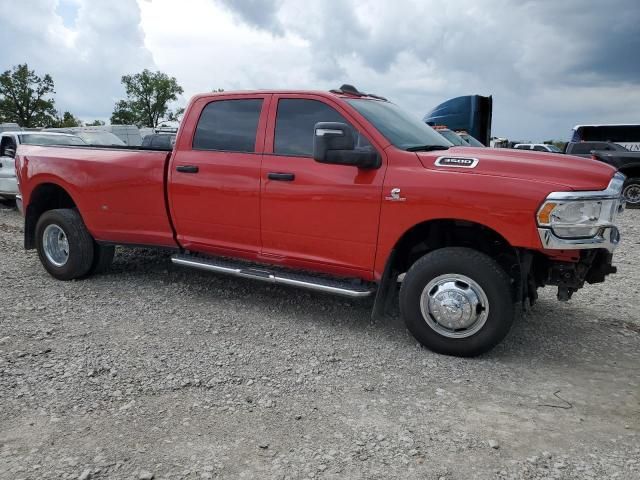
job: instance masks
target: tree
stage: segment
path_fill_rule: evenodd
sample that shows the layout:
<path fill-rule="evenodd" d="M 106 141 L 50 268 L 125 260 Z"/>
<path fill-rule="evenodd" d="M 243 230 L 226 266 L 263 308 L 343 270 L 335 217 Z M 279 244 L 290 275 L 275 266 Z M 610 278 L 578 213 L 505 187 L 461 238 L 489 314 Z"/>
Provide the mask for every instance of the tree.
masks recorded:
<path fill-rule="evenodd" d="M 64 128 L 75 127 L 82 126 L 82 122 L 76 117 L 66 110 L 62 116 L 58 116 L 55 123 L 55 127 Z"/>
<path fill-rule="evenodd" d="M 97 119 L 92 122 L 84 124 L 86 125 L 84 126 L 104 126 L 105 124 L 105 122 L 101 120 L 97 120 Z"/>
<path fill-rule="evenodd" d="M 124 100 L 119 100 L 116 104 L 110 120 L 111 124 L 120 124 L 129 125 L 134 124 L 140 126 L 144 126 L 144 121 L 140 122 L 140 117 L 133 109 L 129 102 Z"/>
<path fill-rule="evenodd" d="M 121 80 L 126 89 L 127 99 L 118 101 L 115 106 L 111 119 L 111 124 L 134 124 L 140 127 L 157 127 L 162 121 L 175 121 L 185 110 L 180 108 L 175 110 L 169 109 L 169 103 L 177 100 L 177 96 L 183 93 L 183 89 L 177 82 L 176 78 L 159 71 L 153 72 L 146 69 L 140 73 L 132 75 L 124 75 Z"/>
<path fill-rule="evenodd" d="M 27 63 L 15 66 L 10 70 L 5 71 L 0 77 L 0 116 L 4 121 L 17 123 L 23 127 L 47 126 L 56 122 L 56 113 L 54 101 L 50 96 L 55 93 L 53 80 L 49 73 L 40 78 L 33 70 L 29 70 Z"/>

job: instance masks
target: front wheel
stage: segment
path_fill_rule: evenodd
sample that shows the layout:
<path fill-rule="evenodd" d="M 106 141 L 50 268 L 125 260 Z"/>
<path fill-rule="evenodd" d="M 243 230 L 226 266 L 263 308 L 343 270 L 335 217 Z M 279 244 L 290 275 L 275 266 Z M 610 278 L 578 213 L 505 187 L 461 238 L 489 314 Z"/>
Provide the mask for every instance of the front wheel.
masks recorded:
<path fill-rule="evenodd" d="M 490 257 L 473 249 L 458 247 L 447 247 L 428 253 L 415 262 L 405 276 L 400 293 L 400 310 L 408 329 L 421 344 L 438 353 L 467 357 L 475 356 L 490 350 L 506 336 L 513 322 L 515 311 L 510 278 L 500 266 Z"/>
<path fill-rule="evenodd" d="M 36 247 L 41 262 L 47 271 L 54 277 L 60 280 L 69 280 L 83 277 L 89 272 L 94 261 L 94 242 L 78 212 L 72 209 L 55 209 L 44 212 L 38 220 L 36 227 Z"/>
<path fill-rule="evenodd" d="M 622 194 L 626 202 L 626 206 L 629 208 L 640 208 L 640 177 L 633 177 L 626 180 L 624 184 Z"/>

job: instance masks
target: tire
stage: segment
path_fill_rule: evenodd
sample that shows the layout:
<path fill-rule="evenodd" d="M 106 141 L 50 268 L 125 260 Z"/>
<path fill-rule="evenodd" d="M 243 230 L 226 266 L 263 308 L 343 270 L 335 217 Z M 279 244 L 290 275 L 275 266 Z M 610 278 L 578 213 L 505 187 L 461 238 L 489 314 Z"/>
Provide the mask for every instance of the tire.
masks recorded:
<path fill-rule="evenodd" d="M 110 245 L 101 245 L 95 242 L 94 243 L 94 255 L 92 264 L 87 275 L 100 274 L 109 270 L 115 254 L 115 247 Z"/>
<path fill-rule="evenodd" d="M 624 184 L 623 189 L 623 195 L 626 201 L 626 207 L 635 209 L 640 208 L 640 177 L 633 177 L 627 179 Z"/>
<path fill-rule="evenodd" d="M 70 280 L 83 277 L 90 271 L 94 260 L 94 241 L 86 228 L 80 214 L 74 209 L 55 209 L 47 211 L 40 216 L 36 225 L 36 247 L 41 262 L 46 270 L 55 278 L 61 280 Z M 66 241 L 66 250 L 64 246 Z"/>
<path fill-rule="evenodd" d="M 473 249 L 458 247 L 447 247 L 430 252 L 416 261 L 407 272 L 400 290 L 400 311 L 408 329 L 421 344 L 434 352 L 463 357 L 477 356 L 490 350 L 506 336 L 514 320 L 515 308 L 510 278 L 494 259 Z"/>

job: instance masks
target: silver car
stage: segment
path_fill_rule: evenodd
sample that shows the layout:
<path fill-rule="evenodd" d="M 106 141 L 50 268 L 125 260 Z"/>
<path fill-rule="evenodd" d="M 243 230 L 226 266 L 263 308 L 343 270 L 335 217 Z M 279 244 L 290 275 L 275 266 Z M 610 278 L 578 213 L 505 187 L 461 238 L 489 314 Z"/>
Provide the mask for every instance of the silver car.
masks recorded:
<path fill-rule="evenodd" d="M 22 144 L 39 145 L 87 145 L 84 141 L 77 136 L 60 133 L 33 131 L 9 131 L 0 133 L 0 197 L 9 198 L 15 198 L 19 193 L 16 176 L 15 167 L 15 156 L 18 145 Z"/>

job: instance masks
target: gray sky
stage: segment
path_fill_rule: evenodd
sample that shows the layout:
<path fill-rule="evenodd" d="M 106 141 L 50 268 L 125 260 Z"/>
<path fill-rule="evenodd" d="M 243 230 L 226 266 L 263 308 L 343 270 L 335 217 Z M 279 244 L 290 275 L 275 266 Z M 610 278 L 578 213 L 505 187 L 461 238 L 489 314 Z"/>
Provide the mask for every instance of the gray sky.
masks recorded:
<path fill-rule="evenodd" d="M 640 0 L 577 1 L 440 0 L 359 0 L 109 0 L 0 0 L 0 70 L 25 61 L 40 73 L 51 73 L 55 82 L 57 107 L 87 120 L 109 118 L 115 101 L 124 95 L 119 77 L 147 68 L 158 69 L 176 77 L 185 90 L 184 105 L 192 94 L 221 87 L 227 90 L 260 88 L 329 89 L 350 82 L 365 91 L 383 95 L 420 117 L 447 98 L 469 94 L 494 95 L 493 134 L 523 140 L 568 139 L 572 127 L 579 123 L 640 123 Z"/>

